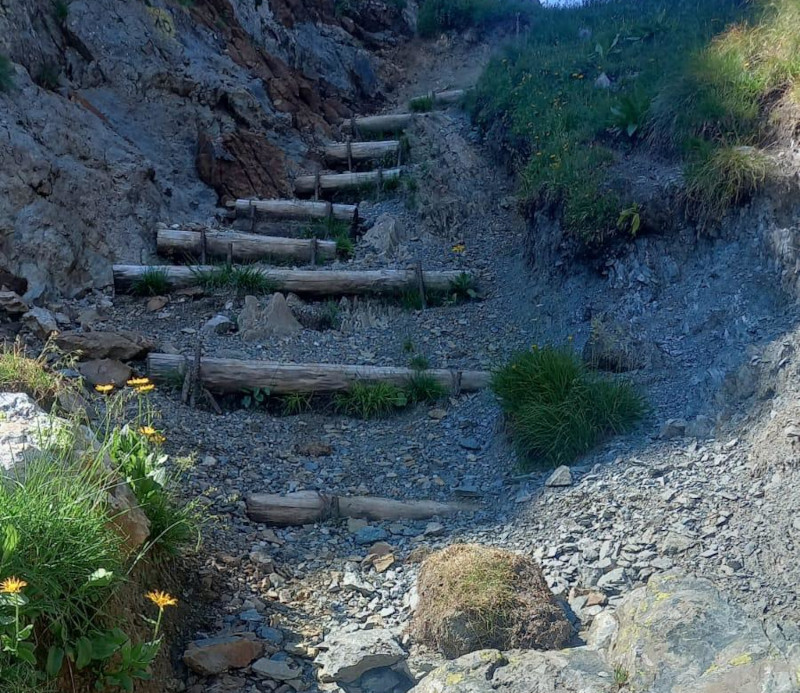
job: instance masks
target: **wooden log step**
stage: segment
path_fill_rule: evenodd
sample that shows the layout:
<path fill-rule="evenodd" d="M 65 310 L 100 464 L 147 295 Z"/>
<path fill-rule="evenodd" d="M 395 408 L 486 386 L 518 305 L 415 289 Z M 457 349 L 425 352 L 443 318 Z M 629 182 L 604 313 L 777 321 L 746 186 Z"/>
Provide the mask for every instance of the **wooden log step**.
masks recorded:
<path fill-rule="evenodd" d="M 412 113 L 406 113 L 402 114 L 392 114 L 363 117 L 347 120 L 343 123 L 345 131 L 355 136 L 362 134 L 370 134 L 396 132 L 400 132 L 406 129 L 417 115 Z"/>
<path fill-rule="evenodd" d="M 342 204 L 334 204 L 324 201 L 290 200 L 237 199 L 232 205 L 237 214 L 256 212 L 276 218 L 295 219 L 323 219 L 330 218 L 355 223 L 358 218 L 358 205 Z"/>
<path fill-rule="evenodd" d="M 403 501 L 379 497 L 361 496 L 338 496 L 311 491 L 299 491 L 284 495 L 261 493 L 252 494 L 246 498 L 246 511 L 251 520 L 276 526 L 304 525 L 322 521 L 344 518 L 360 518 L 374 521 L 412 519 L 428 519 L 432 517 L 448 515 L 464 511 L 473 511 L 477 509 L 476 505 L 460 502 L 439 502 L 427 500 Z"/>
<path fill-rule="evenodd" d="M 398 180 L 402 174 L 402 168 L 393 168 L 379 171 L 354 172 L 331 174 L 300 176 L 295 181 L 295 194 L 312 194 L 318 191 L 324 193 L 367 185 L 376 185 L 382 181 Z"/>
<path fill-rule="evenodd" d="M 291 292 L 302 295 L 337 295 L 388 294 L 417 289 L 419 285 L 418 272 L 414 270 L 392 270 L 388 269 L 357 271 L 327 270 L 300 270 L 254 267 L 278 291 Z M 167 265 L 163 266 L 113 265 L 114 284 L 118 291 L 127 291 L 139 280 L 150 272 L 160 272 L 172 288 L 183 288 L 199 284 L 202 273 L 214 271 L 215 267 L 206 265 L 186 266 Z M 452 283 L 464 273 L 456 271 L 426 271 L 421 273 L 425 290 L 446 292 L 452 288 Z"/>
<path fill-rule="evenodd" d="M 466 94 L 467 90 L 461 89 L 431 92 L 430 94 L 418 96 L 411 99 L 410 104 L 411 108 L 422 106 L 429 100 L 432 106 L 449 105 L 460 102 Z"/>
<path fill-rule="evenodd" d="M 396 156 L 400 149 L 400 142 L 396 140 L 386 140 L 388 141 L 360 142 L 355 142 L 325 145 L 325 156 L 327 161 L 332 164 L 346 164 L 373 159 L 378 159 L 392 155 Z"/>
<path fill-rule="evenodd" d="M 256 388 L 268 389 L 271 394 L 310 393 L 324 392 L 330 393 L 348 390 L 355 382 L 374 383 L 390 383 L 402 387 L 419 372 L 410 368 L 333 364 L 291 364 L 268 361 L 251 361 L 217 358 L 201 358 L 199 370 L 199 379 L 203 386 L 212 392 L 223 393 L 238 393 Z M 480 390 L 488 386 L 491 374 L 485 371 L 431 369 L 424 372 L 444 387 L 455 392 Z M 181 355 L 150 353 L 147 358 L 148 375 L 155 382 L 173 382 L 185 374 L 187 359 Z"/>
<path fill-rule="evenodd" d="M 189 230 L 165 228 L 157 231 L 157 249 L 160 254 L 170 256 L 179 255 L 187 255 L 199 258 L 205 253 L 207 257 L 230 258 L 234 261 L 254 261 L 266 259 L 302 261 L 313 264 L 318 261 L 333 260 L 336 256 L 336 242 L 330 241 L 277 237 L 231 231 L 209 230 L 204 232 Z"/>

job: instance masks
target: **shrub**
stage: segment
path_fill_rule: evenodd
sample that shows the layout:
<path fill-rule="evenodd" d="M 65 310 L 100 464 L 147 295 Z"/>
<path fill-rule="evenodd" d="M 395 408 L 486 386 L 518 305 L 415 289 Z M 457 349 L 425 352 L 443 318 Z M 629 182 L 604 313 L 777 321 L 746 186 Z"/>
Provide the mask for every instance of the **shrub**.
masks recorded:
<path fill-rule="evenodd" d="M 645 408 L 643 400 L 631 384 L 623 381 L 604 380 L 587 372 L 578 357 L 570 350 L 546 347 L 518 354 L 493 374 L 492 386 L 509 421 L 513 438 L 521 458 L 521 467 L 528 468 L 544 464 L 553 466 L 570 462 L 593 447 L 606 436 L 630 430 L 643 415 Z"/>
<path fill-rule="evenodd" d="M 456 544 L 433 554 L 423 562 L 418 581 L 419 603 L 411 626 L 417 639 L 451 659 L 478 650 L 492 648 L 504 650 L 519 648 L 559 649 L 566 644 L 573 631 L 563 611 L 555 602 L 539 567 L 528 558 L 503 550 L 475 545 Z"/>
<path fill-rule="evenodd" d="M 8 92 L 14 87 L 14 80 L 13 78 L 14 72 L 12 64 L 10 60 L 6 55 L 0 54 L 0 92 Z"/>
<path fill-rule="evenodd" d="M 409 401 L 406 392 L 401 388 L 393 384 L 381 382 L 373 383 L 355 382 L 348 391 L 335 394 L 334 401 L 334 408 L 339 413 L 365 419 L 385 417 L 398 409 L 406 406 Z"/>
<path fill-rule="evenodd" d="M 148 267 L 143 274 L 134 281 L 132 288 L 132 294 L 139 296 L 158 296 L 168 293 L 170 286 L 168 276 L 166 270 L 160 267 Z"/>

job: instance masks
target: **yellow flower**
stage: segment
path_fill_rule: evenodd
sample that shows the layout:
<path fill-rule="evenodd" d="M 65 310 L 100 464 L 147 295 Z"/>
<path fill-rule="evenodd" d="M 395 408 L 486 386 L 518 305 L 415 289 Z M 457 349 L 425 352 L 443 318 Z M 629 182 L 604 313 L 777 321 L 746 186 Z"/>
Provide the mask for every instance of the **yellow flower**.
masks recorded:
<path fill-rule="evenodd" d="M 456 253 L 461 253 L 465 251 L 466 247 L 464 243 L 457 243 L 456 245 L 452 246 L 452 251 Z"/>
<path fill-rule="evenodd" d="M 128 380 L 126 384 L 132 387 L 138 387 L 150 384 L 149 378 L 145 377 L 139 378 L 133 378 Z"/>
<path fill-rule="evenodd" d="M 18 594 L 26 587 L 28 583 L 16 577 L 9 577 L 0 584 L 0 593 L 7 594 Z"/>
<path fill-rule="evenodd" d="M 145 596 L 157 606 L 161 610 L 162 610 L 169 606 L 177 606 L 178 600 L 167 593 L 162 591 L 150 591 Z"/>
<path fill-rule="evenodd" d="M 150 392 L 155 389 L 155 385 L 151 383 L 149 384 L 143 385 L 135 388 L 135 391 L 140 394 L 145 394 Z"/>
<path fill-rule="evenodd" d="M 138 429 L 139 433 L 148 437 L 150 437 L 157 434 L 157 430 L 150 426 L 143 426 Z"/>
<path fill-rule="evenodd" d="M 108 394 L 116 387 L 112 384 L 100 384 L 95 386 L 95 390 L 100 393 L 104 394 Z"/>

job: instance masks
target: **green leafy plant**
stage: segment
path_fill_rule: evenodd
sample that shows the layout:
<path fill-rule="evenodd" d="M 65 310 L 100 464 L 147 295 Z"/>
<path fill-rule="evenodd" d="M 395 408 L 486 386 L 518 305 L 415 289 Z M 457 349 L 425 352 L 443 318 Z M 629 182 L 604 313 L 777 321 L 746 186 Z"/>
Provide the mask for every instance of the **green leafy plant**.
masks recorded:
<path fill-rule="evenodd" d="M 54 16 L 58 22 L 63 24 L 67 20 L 69 13 L 69 4 L 64 0 L 54 0 L 53 5 L 53 12 Z"/>
<path fill-rule="evenodd" d="M 242 407 L 249 409 L 266 406 L 270 393 L 269 388 L 263 388 L 257 387 L 246 390 L 242 397 L 241 402 Z"/>
<path fill-rule="evenodd" d="M 636 92 L 632 92 L 623 95 L 616 104 L 611 107 L 611 127 L 615 132 L 624 134 L 630 139 L 637 137 L 642 133 L 646 123 L 650 105 L 650 99 L 643 95 Z"/>
<path fill-rule="evenodd" d="M 480 297 L 476 288 L 475 280 L 467 272 L 462 272 L 451 282 L 450 289 L 451 296 L 455 302 L 474 300 Z"/>
<path fill-rule="evenodd" d="M 313 393 L 292 393 L 283 397 L 283 411 L 284 415 L 298 415 L 311 410 Z"/>
<path fill-rule="evenodd" d="M 357 381 L 346 391 L 335 395 L 333 400 L 334 408 L 338 413 L 365 419 L 385 417 L 397 409 L 405 407 L 409 401 L 406 392 L 398 386 L 388 383 L 366 383 Z"/>
<path fill-rule="evenodd" d="M 433 97 L 429 95 L 422 96 L 413 98 L 409 103 L 409 107 L 412 112 L 423 113 L 432 111 L 434 106 L 434 101 Z"/>
<path fill-rule="evenodd" d="M 542 349 L 534 347 L 531 351 L 518 354 L 492 374 L 492 388 L 508 418 L 513 438 L 521 458 L 520 463 L 523 468 L 568 463 L 589 450 L 605 437 L 630 430 L 645 412 L 644 401 L 632 385 L 626 381 L 602 379 L 588 372 L 572 350 L 547 347 Z"/>
<path fill-rule="evenodd" d="M 630 678 L 628 670 L 620 665 L 615 665 L 613 674 L 614 676 L 614 682 L 618 690 L 620 690 L 628 685 Z"/>
<path fill-rule="evenodd" d="M 641 208 L 638 203 L 634 203 L 621 211 L 617 223 L 617 228 L 625 232 L 632 237 L 636 237 L 641 227 Z"/>
<path fill-rule="evenodd" d="M 327 300 L 323 305 L 320 311 L 319 320 L 319 327 L 321 330 L 330 329 L 338 329 L 341 325 L 341 310 L 338 302 L 334 300 Z"/>
<path fill-rule="evenodd" d="M 0 92 L 8 92 L 14 87 L 14 72 L 12 64 L 8 56 L 0 53 Z"/>
<path fill-rule="evenodd" d="M 132 294 L 139 296 L 156 296 L 163 295 L 169 292 L 170 284 L 166 269 L 159 267 L 148 267 L 140 277 L 137 277 L 132 286 Z"/>
<path fill-rule="evenodd" d="M 355 250 L 354 244 L 348 232 L 347 234 L 339 234 L 335 237 L 336 247 L 336 252 L 339 257 L 347 259 L 353 257 Z"/>
<path fill-rule="evenodd" d="M 419 371 L 423 371 L 429 369 L 429 360 L 424 355 L 420 354 L 416 354 L 411 358 L 409 362 L 409 366 L 413 369 Z"/>

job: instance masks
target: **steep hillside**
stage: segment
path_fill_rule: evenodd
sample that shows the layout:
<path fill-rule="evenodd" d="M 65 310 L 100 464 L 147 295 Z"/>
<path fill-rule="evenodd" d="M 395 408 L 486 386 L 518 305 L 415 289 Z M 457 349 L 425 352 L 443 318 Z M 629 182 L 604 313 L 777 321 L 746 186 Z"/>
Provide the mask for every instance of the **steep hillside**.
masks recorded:
<path fill-rule="evenodd" d="M 410 29 L 399 7 L 372 1 L 354 10 L 324 2 L 249 3 L 232 0 L 193 2 L 136 0 L 132 2 L 24 0 L 0 7 L 0 52 L 5 88 L 0 90 L 0 189 L 0 267 L 26 280 L 29 299 L 47 292 L 76 295 L 88 288 L 109 285 L 111 261 L 138 261 L 151 250 L 154 224 L 161 220 L 196 220 L 213 216 L 216 203 L 237 196 L 277 196 L 288 193 L 288 182 L 319 137 L 324 137 L 343 116 L 349 115 L 355 99 L 366 105 L 381 99 L 386 69 L 372 49 L 389 46 Z"/>

